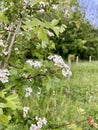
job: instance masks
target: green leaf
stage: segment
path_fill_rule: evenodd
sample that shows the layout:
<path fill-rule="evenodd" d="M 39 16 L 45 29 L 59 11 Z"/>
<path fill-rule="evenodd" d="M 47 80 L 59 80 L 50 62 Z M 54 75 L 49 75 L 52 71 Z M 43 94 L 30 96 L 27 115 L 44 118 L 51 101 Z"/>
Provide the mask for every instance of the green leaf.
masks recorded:
<path fill-rule="evenodd" d="M 5 124 L 8 124 L 10 119 L 9 118 L 9 117 L 3 114 L 0 114 L 0 121 Z"/>
<path fill-rule="evenodd" d="M 30 0 L 30 5 L 33 6 L 42 0 Z"/>
<path fill-rule="evenodd" d="M 59 37 L 60 27 L 57 26 L 53 28 L 53 30 L 57 36 L 58 37 Z"/>
<path fill-rule="evenodd" d="M 67 27 L 66 25 L 62 24 L 60 29 L 60 33 L 63 33 Z"/>
<path fill-rule="evenodd" d="M 53 19 L 51 23 L 52 26 L 56 26 L 58 24 L 59 20 L 55 19 Z"/>
<path fill-rule="evenodd" d="M 0 108 L 0 114 L 3 114 L 3 110 L 4 109 Z"/>
<path fill-rule="evenodd" d="M 7 93 L 5 89 L 3 89 L 0 93 L 0 97 L 3 98 L 4 98 L 6 93 Z"/>
<path fill-rule="evenodd" d="M 4 103 L 0 103 L 0 108 L 6 108 L 6 104 Z"/>
<path fill-rule="evenodd" d="M 11 68 L 9 72 L 12 74 L 10 75 L 15 75 L 13 76 L 17 75 L 17 69 L 13 68 Z"/>
<path fill-rule="evenodd" d="M 0 22 L 2 22 L 7 23 L 8 21 L 7 17 L 4 15 L 4 11 L 0 10 Z"/>
<path fill-rule="evenodd" d="M 18 95 L 17 94 L 13 94 L 11 95 L 7 97 L 6 96 L 7 103 L 7 107 L 11 108 L 12 110 L 21 109 L 20 101 Z"/>
<path fill-rule="evenodd" d="M 42 23 L 39 19 L 35 18 L 34 19 L 33 17 L 31 21 L 25 21 L 24 23 L 25 25 L 21 26 L 24 28 L 22 29 L 27 29 L 40 26 L 42 25 Z"/>

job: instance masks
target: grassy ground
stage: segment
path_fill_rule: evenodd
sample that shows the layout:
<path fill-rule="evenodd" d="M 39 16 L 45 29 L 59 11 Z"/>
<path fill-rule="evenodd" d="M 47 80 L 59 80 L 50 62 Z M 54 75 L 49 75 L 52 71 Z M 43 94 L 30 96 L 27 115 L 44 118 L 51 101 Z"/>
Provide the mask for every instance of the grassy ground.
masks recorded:
<path fill-rule="evenodd" d="M 95 126 L 92 125 L 88 123 L 88 121 L 81 122 L 84 120 L 88 118 L 88 117 L 92 117 L 98 124 L 98 62 L 94 62 L 96 61 L 89 63 L 87 62 L 83 62 L 76 65 L 75 63 L 72 64 L 71 69 L 73 74 L 70 80 L 66 79 L 59 80 L 59 78 L 57 78 L 55 79 L 55 83 L 49 82 L 48 81 L 48 85 L 52 86 L 50 90 L 49 88 L 49 91 L 45 91 L 40 94 L 41 95 L 35 96 L 33 94 L 32 101 L 34 103 L 29 103 L 32 109 L 31 113 L 35 114 L 36 115 L 43 115 L 48 119 L 49 127 L 51 127 L 47 130 L 52 130 L 57 128 L 59 130 L 96 130 Z M 80 121 L 79 123 L 75 123 L 78 121 Z M 69 124 L 70 125 L 65 125 L 65 124 Z M 70 123 L 73 122 L 72 124 Z"/>

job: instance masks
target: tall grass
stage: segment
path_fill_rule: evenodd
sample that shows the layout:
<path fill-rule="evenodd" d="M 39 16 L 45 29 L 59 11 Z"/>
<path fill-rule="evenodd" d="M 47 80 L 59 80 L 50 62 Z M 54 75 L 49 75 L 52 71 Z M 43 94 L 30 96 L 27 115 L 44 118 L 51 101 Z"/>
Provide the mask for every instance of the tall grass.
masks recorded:
<path fill-rule="evenodd" d="M 30 100 L 26 102 L 30 105 L 30 106 L 32 109 L 30 113 L 33 113 L 33 115 L 38 115 L 43 116 L 43 115 L 47 118 L 49 126 L 48 130 L 56 129 L 56 126 L 60 126 L 61 124 L 66 123 L 78 121 L 86 119 L 90 116 L 91 117 L 97 122 L 98 122 L 98 62 L 94 62 L 96 61 L 90 63 L 86 62 L 78 63 L 77 66 L 74 62 L 71 67 L 72 72 L 72 76 L 70 79 L 70 80 L 62 78 L 63 79 L 59 79 L 57 76 L 54 84 L 51 80 L 53 79 L 50 79 L 50 82 L 47 84 L 51 86 L 49 90 L 46 89 L 42 90 L 40 94 L 33 93 L 33 94 Z M 70 130 L 68 129 L 77 130 L 96 130 L 96 128 L 95 128 L 86 121 L 77 124 L 77 123 L 72 126 L 72 125 L 67 126 L 57 127 L 58 130 Z"/>

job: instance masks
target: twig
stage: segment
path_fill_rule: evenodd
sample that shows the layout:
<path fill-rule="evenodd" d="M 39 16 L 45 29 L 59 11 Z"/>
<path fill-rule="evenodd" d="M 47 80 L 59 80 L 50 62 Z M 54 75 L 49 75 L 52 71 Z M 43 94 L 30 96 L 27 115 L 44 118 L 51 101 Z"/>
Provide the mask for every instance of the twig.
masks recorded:
<path fill-rule="evenodd" d="M 88 118 L 83 120 L 71 122 L 67 124 L 62 124 L 58 125 L 54 124 L 56 125 L 52 127 L 51 125 L 49 128 L 56 129 L 66 126 L 69 126 L 73 124 L 76 124 L 88 121 Z"/>

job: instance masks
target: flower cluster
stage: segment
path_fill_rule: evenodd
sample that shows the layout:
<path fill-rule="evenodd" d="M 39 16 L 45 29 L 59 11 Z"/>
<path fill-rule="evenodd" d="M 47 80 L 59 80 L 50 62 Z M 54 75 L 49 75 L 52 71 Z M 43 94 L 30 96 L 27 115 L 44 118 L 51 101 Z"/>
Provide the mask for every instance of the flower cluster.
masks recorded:
<path fill-rule="evenodd" d="M 28 3 L 30 1 L 28 0 L 24 0 L 25 3 Z"/>
<path fill-rule="evenodd" d="M 27 87 L 29 88 L 26 88 L 26 92 L 25 97 L 29 97 L 30 96 L 32 92 L 32 88 L 31 87 Z"/>
<path fill-rule="evenodd" d="M 6 69 L 0 69 L 0 80 L 3 84 L 4 83 L 8 82 L 9 71 Z"/>
<path fill-rule="evenodd" d="M 47 124 L 47 121 L 45 117 L 44 118 L 40 118 L 36 117 L 35 118 L 37 122 L 36 124 L 32 124 L 30 127 L 30 130 L 39 130 L 43 127 L 42 126 Z"/>
<path fill-rule="evenodd" d="M 2 36 L 0 36 L 0 46 L 4 46 L 2 38 Z"/>
<path fill-rule="evenodd" d="M 42 62 L 40 61 L 33 61 L 30 59 L 25 62 L 31 66 L 34 66 L 34 68 L 39 67 L 43 66 L 42 65 Z"/>
<path fill-rule="evenodd" d="M 54 63 L 54 65 L 59 67 L 62 68 L 62 75 L 65 77 L 73 75 L 72 74 L 71 70 L 70 72 L 70 67 L 66 64 L 65 63 L 61 56 L 57 55 L 53 55 L 55 56 L 48 56 L 48 59 L 51 60 L 53 59 Z"/>
<path fill-rule="evenodd" d="M 23 110 L 23 117 L 25 118 L 26 117 L 28 113 L 29 107 L 24 107 Z"/>

